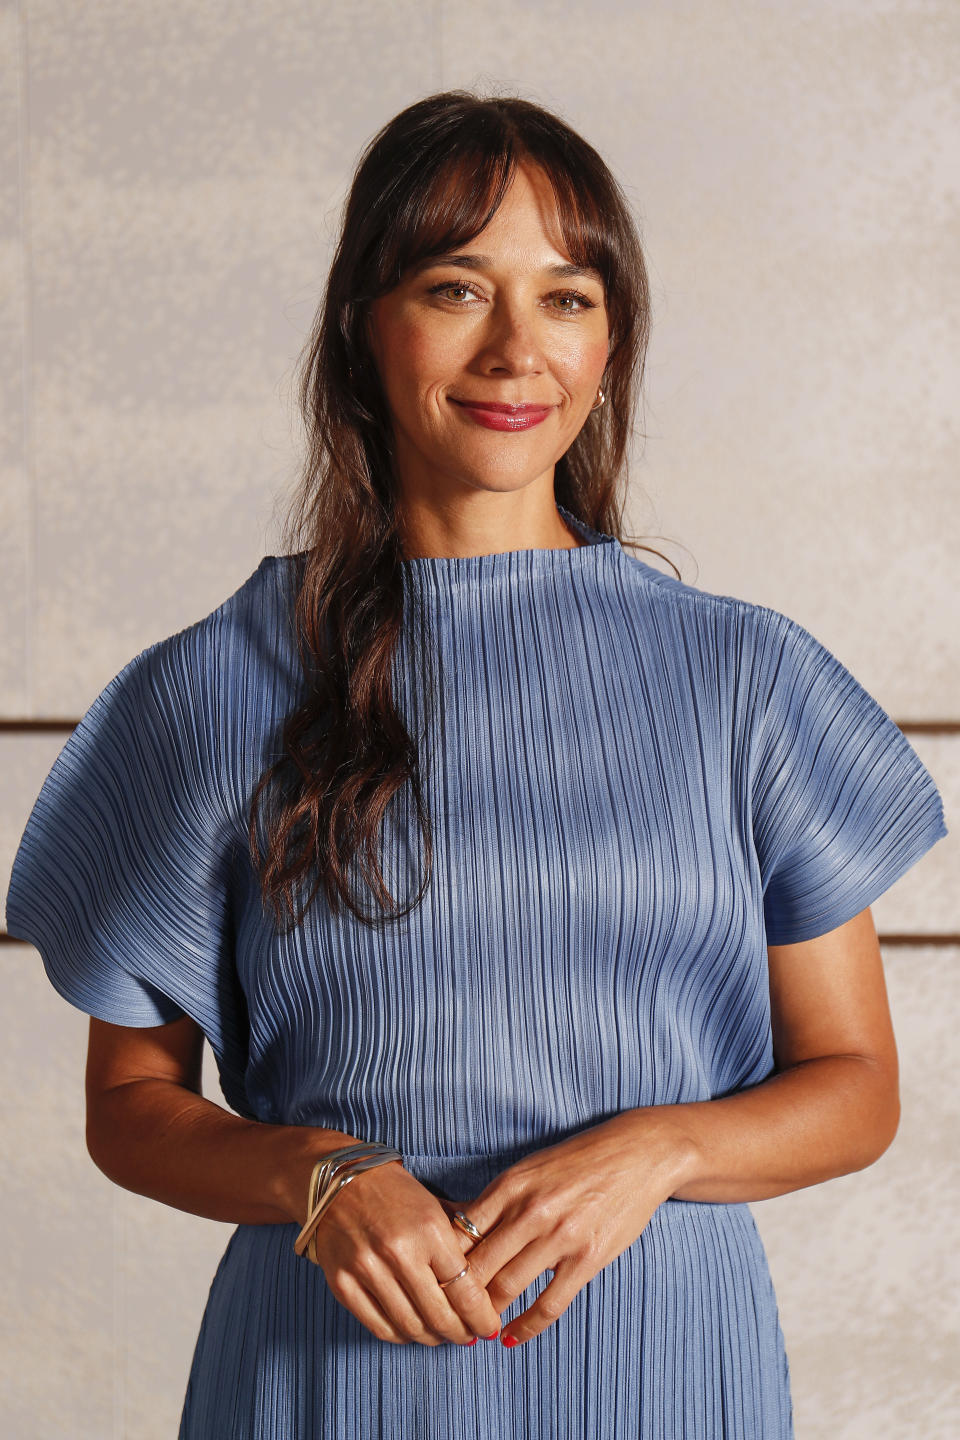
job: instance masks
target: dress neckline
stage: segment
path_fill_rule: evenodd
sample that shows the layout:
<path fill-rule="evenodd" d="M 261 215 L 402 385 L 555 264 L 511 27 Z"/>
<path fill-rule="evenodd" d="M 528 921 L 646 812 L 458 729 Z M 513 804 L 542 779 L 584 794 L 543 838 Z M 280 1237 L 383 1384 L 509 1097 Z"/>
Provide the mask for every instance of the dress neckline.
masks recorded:
<path fill-rule="evenodd" d="M 471 556 L 411 557 L 401 561 L 402 572 L 416 578 L 425 588 L 439 590 L 452 585 L 467 585 L 506 579 L 519 579 L 553 575 L 558 577 L 594 571 L 614 561 L 621 548 L 615 536 L 595 530 L 558 503 L 556 509 L 567 524 L 587 542 L 579 546 L 518 549 Z"/>

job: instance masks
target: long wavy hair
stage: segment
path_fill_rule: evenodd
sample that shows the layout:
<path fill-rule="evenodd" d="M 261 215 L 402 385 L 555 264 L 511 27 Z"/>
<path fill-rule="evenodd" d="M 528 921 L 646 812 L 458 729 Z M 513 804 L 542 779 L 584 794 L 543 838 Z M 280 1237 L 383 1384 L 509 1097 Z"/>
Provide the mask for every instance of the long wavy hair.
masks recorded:
<path fill-rule="evenodd" d="M 406 915 L 421 900 L 433 868 L 433 836 L 423 788 L 423 734 L 412 737 L 395 701 L 392 677 L 405 617 L 415 662 L 427 681 L 428 711 L 435 701 L 438 657 L 414 591 L 405 595 L 391 421 L 364 327 L 369 303 L 393 289 L 415 263 L 475 239 L 499 208 L 519 161 L 538 166 L 552 182 L 563 240 L 574 263 L 596 268 L 603 278 L 610 336 L 604 405 L 592 413 L 554 469 L 555 500 L 581 521 L 636 548 L 652 549 L 622 534 L 629 443 L 634 430 L 650 327 L 649 285 L 639 236 L 623 191 L 597 152 L 555 114 L 519 97 L 484 98 L 461 90 L 430 95 L 402 111 L 376 134 L 362 153 L 351 187 L 324 295 L 295 374 L 309 444 L 282 542 L 295 561 L 295 599 L 291 613 L 303 675 L 301 701 L 280 725 L 279 754 L 261 775 L 252 798 L 249 827 L 250 855 L 278 927 L 300 923 L 321 887 L 333 914 L 343 906 L 372 926 Z M 390 804 L 405 789 L 423 838 L 424 876 L 412 900 L 401 905 L 388 890 L 377 849 Z M 351 886 L 351 875 L 375 895 L 376 907 L 368 912 Z M 312 888 L 298 914 L 295 894 L 310 882 Z"/>

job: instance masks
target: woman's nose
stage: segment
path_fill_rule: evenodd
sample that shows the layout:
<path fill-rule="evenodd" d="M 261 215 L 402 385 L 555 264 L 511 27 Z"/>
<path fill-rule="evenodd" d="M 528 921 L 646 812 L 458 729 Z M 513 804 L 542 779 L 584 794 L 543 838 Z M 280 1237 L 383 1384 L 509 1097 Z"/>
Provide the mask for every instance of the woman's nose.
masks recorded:
<path fill-rule="evenodd" d="M 504 306 L 491 314 L 480 357 L 485 368 L 491 371 L 501 370 L 513 374 L 537 373 L 545 368 L 545 361 L 535 322 L 532 318 L 514 308 Z"/>

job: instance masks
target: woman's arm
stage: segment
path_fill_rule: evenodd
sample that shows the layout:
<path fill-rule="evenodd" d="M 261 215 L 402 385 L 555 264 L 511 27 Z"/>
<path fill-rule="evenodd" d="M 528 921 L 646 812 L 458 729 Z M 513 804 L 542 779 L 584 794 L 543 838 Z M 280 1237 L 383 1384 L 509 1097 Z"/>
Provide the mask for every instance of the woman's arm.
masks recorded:
<path fill-rule="evenodd" d="M 327 1128 L 273 1125 L 243 1119 L 204 1099 L 201 1092 L 202 1032 L 188 1016 L 166 1025 L 138 1030 L 91 1019 L 86 1081 L 88 1151 L 99 1168 L 118 1185 L 185 1211 L 234 1224 L 304 1223 L 309 1174 L 322 1154 L 365 1138 Z M 402 1345 L 412 1340 L 432 1346 L 447 1342 L 468 1344 L 499 1329 L 499 1315 L 481 1285 L 470 1274 L 446 1291 L 437 1281 L 460 1269 L 461 1253 L 445 1207 L 399 1162 L 390 1162 L 355 1175 L 344 1198 L 335 1198 L 320 1224 L 316 1250 L 332 1294 L 378 1338 Z"/>
<path fill-rule="evenodd" d="M 161 1026 L 132 1029 L 91 1018 L 86 1074 L 87 1148 L 94 1162 L 112 1180 L 123 1187 L 196 1215 L 237 1224 L 304 1222 L 309 1176 L 319 1156 L 362 1138 L 331 1129 L 263 1124 L 238 1117 L 201 1096 L 202 1030 L 188 1017 Z"/>
<path fill-rule="evenodd" d="M 510 1322 L 508 1334 L 520 1343 L 540 1333 L 561 1315 L 584 1284 L 639 1237 L 659 1205 L 669 1198 L 726 1203 L 763 1199 L 865 1167 L 879 1157 L 895 1135 L 899 1117 L 897 1058 L 875 929 L 869 908 L 826 935 L 803 943 L 768 948 L 775 1074 L 750 1089 L 710 1101 L 629 1109 L 522 1159 L 504 1171 L 464 1209 L 486 1238 L 474 1244 L 464 1235 L 457 1240 L 501 1314 L 546 1268 L 555 1272 L 529 1309 Z"/>
<path fill-rule="evenodd" d="M 898 1063 L 879 946 L 870 908 L 839 928 L 809 941 L 768 948 L 775 1074 L 754 1087 L 720 1099 L 629 1111 L 614 1119 L 630 1134 L 631 1127 L 662 1155 L 662 1163 L 675 1171 L 669 1194 L 676 1199 L 735 1202 L 765 1199 L 872 1165 L 891 1143 L 899 1122 Z"/>

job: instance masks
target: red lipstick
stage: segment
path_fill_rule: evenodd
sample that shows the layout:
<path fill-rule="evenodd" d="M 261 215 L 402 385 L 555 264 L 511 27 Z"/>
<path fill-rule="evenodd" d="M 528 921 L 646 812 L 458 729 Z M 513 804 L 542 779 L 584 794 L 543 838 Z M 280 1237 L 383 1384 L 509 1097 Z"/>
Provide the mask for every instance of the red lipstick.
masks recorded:
<path fill-rule="evenodd" d="M 542 422 L 555 407 L 529 404 L 513 405 L 497 402 L 477 402 L 447 397 L 459 408 L 463 410 L 476 422 L 487 428 L 503 431 L 525 430 Z"/>

